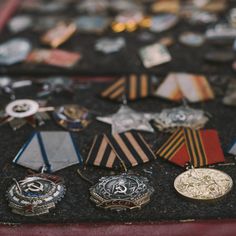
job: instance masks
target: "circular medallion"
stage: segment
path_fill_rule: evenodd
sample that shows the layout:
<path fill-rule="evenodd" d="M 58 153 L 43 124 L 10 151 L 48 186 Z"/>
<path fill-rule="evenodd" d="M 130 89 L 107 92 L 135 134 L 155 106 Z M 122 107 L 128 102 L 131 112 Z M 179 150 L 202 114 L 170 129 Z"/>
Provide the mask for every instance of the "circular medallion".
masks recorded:
<path fill-rule="evenodd" d="M 196 47 L 201 46 L 204 42 L 205 40 L 203 35 L 197 33 L 191 32 L 184 32 L 184 33 L 180 35 L 179 40 L 182 44 L 189 46 Z"/>
<path fill-rule="evenodd" d="M 16 118 L 23 118 L 31 116 L 38 112 L 39 106 L 39 105 L 36 101 L 27 99 L 20 99 L 12 102 L 7 105 L 5 111 L 9 116 Z"/>
<path fill-rule="evenodd" d="M 70 104 L 68 105 L 61 106 L 57 108 L 56 108 L 54 112 L 53 111 L 53 116 L 57 123 L 58 124 L 63 127 L 71 131 L 79 131 L 87 127 L 91 121 L 91 115 L 88 110 L 84 107 L 77 105 Z"/>
<path fill-rule="evenodd" d="M 229 193 L 233 186 L 233 181 L 231 177 L 225 173 L 221 171 L 215 169 L 203 168 L 198 168 L 196 169 L 191 169 L 181 174 L 175 179 L 174 183 L 174 187 L 178 193 L 187 198 L 195 200 L 200 200 L 205 201 L 218 199 L 224 196 Z"/>
<path fill-rule="evenodd" d="M 15 183 L 9 189 L 7 193 L 7 197 L 9 202 L 9 205 L 14 213 L 26 216 L 31 216 L 44 214 L 49 212 L 50 209 L 55 207 L 55 204 L 63 197 L 65 193 L 65 189 L 64 185 L 60 182 L 56 180 L 55 176 L 50 177 L 45 175 L 45 177 L 34 176 L 25 178 L 25 179 Z"/>
<path fill-rule="evenodd" d="M 147 178 L 134 175 L 122 174 L 121 175 L 102 177 L 97 184 L 90 188 L 91 200 L 96 203 L 97 206 L 102 208 L 120 211 L 121 210 L 141 208 L 145 204 L 146 204 L 150 201 L 150 197 L 155 190 L 149 185 Z"/>

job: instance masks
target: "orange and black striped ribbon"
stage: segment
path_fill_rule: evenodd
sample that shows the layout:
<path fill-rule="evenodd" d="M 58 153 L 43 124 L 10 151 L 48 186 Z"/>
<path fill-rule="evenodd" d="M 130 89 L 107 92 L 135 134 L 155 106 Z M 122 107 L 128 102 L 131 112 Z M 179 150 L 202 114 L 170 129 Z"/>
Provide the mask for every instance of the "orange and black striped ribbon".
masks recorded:
<path fill-rule="evenodd" d="M 205 136 L 214 139 L 212 135 L 217 136 L 217 139 L 215 139 L 214 144 L 218 148 L 209 152 L 207 145 L 205 145 L 201 134 L 204 131 L 186 128 L 184 129 L 182 128 L 175 131 L 169 138 L 156 152 L 157 156 L 159 156 L 165 159 L 178 165 L 182 166 L 183 160 L 176 158 L 177 154 L 181 159 L 181 157 L 189 161 L 189 165 L 190 164 L 194 167 L 200 167 L 215 163 L 224 161 L 224 157 L 221 154 L 221 148 L 218 139 L 217 133 L 211 133 L 205 130 Z M 183 152 L 183 146 L 188 152 Z M 188 156 L 183 156 L 187 153 Z M 182 150 L 182 152 L 179 151 Z"/>
<path fill-rule="evenodd" d="M 101 94 L 102 97 L 105 98 L 112 100 L 121 101 L 124 97 L 125 96 L 127 100 L 131 100 L 129 101 L 136 100 L 141 98 L 145 98 L 152 95 L 153 94 L 153 90 L 152 77 L 146 74 L 140 74 L 142 75 L 135 74 L 131 74 L 131 75 L 124 77 L 121 78 L 115 82 L 103 91 Z"/>
<path fill-rule="evenodd" d="M 167 160 L 171 161 L 171 160 L 175 155 L 181 148 L 184 144 L 185 143 L 185 139 L 183 134 L 183 130 L 181 129 L 177 129 L 169 138 L 156 152 L 157 155 Z M 177 162 L 176 164 L 178 164 Z"/>
<path fill-rule="evenodd" d="M 154 154 L 146 142 L 140 134 L 132 131 L 130 132 L 126 132 L 121 134 L 109 135 L 105 135 L 105 134 L 97 136 L 94 141 L 90 151 L 87 159 L 86 164 L 90 164 L 96 166 L 100 166 L 110 168 L 119 169 L 121 168 L 125 170 L 129 168 L 155 159 L 155 155 Z"/>
<path fill-rule="evenodd" d="M 188 129 L 184 129 L 183 132 L 184 132 L 186 147 L 187 145 L 187 149 L 189 156 L 190 162 L 194 167 L 198 167 L 205 166 L 208 164 L 207 157 L 205 152 L 205 148 L 204 148 L 202 139 L 199 130 Z"/>

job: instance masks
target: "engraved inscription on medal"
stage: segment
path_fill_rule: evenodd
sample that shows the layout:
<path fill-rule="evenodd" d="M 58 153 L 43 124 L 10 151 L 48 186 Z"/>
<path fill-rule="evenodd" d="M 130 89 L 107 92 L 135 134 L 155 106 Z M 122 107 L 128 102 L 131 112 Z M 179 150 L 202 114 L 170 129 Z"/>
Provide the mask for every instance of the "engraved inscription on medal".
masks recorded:
<path fill-rule="evenodd" d="M 97 204 L 97 206 L 104 208 L 108 208 L 112 210 L 120 210 L 133 209 L 137 208 L 140 209 L 142 205 L 146 204 L 150 201 L 150 197 L 154 191 L 154 190 L 149 184 L 147 179 L 143 177 L 132 175 L 124 174 L 114 176 L 110 176 L 101 178 L 97 184 L 90 188 L 91 200 Z"/>
<path fill-rule="evenodd" d="M 178 193 L 188 198 L 196 200 L 212 200 L 220 198 L 227 194 L 232 188 L 233 182 L 230 176 L 223 172 L 218 170 L 206 168 L 200 168 L 196 169 L 192 169 L 185 172 L 181 174 L 175 179 L 174 186 Z"/>

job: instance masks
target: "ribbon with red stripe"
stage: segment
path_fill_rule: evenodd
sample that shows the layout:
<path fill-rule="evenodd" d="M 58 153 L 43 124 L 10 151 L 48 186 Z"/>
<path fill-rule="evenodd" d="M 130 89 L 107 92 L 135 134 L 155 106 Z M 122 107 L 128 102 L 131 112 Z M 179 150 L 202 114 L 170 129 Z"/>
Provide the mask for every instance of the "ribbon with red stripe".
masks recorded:
<path fill-rule="evenodd" d="M 220 141 L 217 132 L 214 130 L 195 130 L 187 128 L 185 129 L 182 128 L 175 131 L 168 139 L 156 152 L 157 156 L 161 157 L 177 165 L 184 167 L 188 162 L 194 167 L 200 167 L 209 165 L 225 161 L 222 149 L 221 148 Z"/>

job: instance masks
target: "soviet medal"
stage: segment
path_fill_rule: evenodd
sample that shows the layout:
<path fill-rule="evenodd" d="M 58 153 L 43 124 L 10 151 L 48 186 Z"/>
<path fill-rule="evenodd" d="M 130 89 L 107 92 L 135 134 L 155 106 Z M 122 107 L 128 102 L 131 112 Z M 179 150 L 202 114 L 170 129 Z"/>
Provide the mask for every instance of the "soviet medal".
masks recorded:
<path fill-rule="evenodd" d="M 220 145 L 220 141 L 217 132 L 213 130 L 194 130 L 187 128 L 183 129 L 179 129 L 173 133 L 167 141 L 160 147 L 156 153 L 158 156 L 164 158 L 170 162 L 182 167 L 186 167 L 186 164 L 190 164 L 193 168 L 184 172 L 177 177 L 174 182 L 174 187 L 179 194 L 189 199 L 206 201 L 209 200 L 216 200 L 226 195 L 232 188 L 233 182 L 230 176 L 223 172 L 218 170 L 204 167 L 214 164 L 220 163 L 225 161 L 224 155 Z"/>
<path fill-rule="evenodd" d="M 119 211 L 129 209 L 139 209 L 150 201 L 150 198 L 154 190 L 149 184 L 147 178 L 139 176 L 126 174 L 122 174 L 120 175 L 103 177 L 99 179 L 99 182 L 90 188 L 90 192 L 91 196 L 90 199 L 95 202 L 98 207 Z"/>
<path fill-rule="evenodd" d="M 70 104 L 68 105 L 61 106 L 57 108 L 56 108 L 54 112 L 53 111 L 53 116 L 57 124 L 58 124 L 66 129 L 70 130 L 71 131 L 79 131 L 87 127 L 91 121 L 91 115 L 87 109 L 81 106 Z"/>
<path fill-rule="evenodd" d="M 177 176 L 174 182 L 174 187 L 177 192 L 181 195 L 189 199 L 206 201 L 219 199 L 224 196 L 228 194 L 231 190 L 233 186 L 233 181 L 231 177 L 227 174 L 219 170 L 208 168 L 197 168 L 188 170 Z"/>
<path fill-rule="evenodd" d="M 11 186 L 7 192 L 7 198 L 9 202 L 9 205 L 14 213 L 26 216 L 30 216 L 41 215 L 49 212 L 50 209 L 55 208 L 56 203 L 62 199 L 65 193 L 65 187 L 62 181 L 59 177 L 55 176 L 47 175 L 43 174 L 42 176 L 38 175 L 26 177 L 26 178 L 18 182 L 17 181 Z"/>
<path fill-rule="evenodd" d="M 55 208 L 57 202 L 61 200 L 65 195 L 66 189 L 62 178 L 51 174 L 57 171 L 72 165 L 79 164 L 82 162 L 82 158 L 78 149 L 76 142 L 71 133 L 63 131 L 56 131 L 52 132 L 48 131 L 42 132 L 34 132 L 32 136 L 25 143 L 14 158 L 13 163 L 30 169 L 34 171 L 41 171 L 41 174 L 34 174 L 26 177 L 22 180 L 18 181 L 14 179 L 15 183 L 7 190 L 6 196 L 9 202 L 9 206 L 12 208 L 12 212 L 18 214 L 26 216 L 34 216 L 49 213 L 50 209 Z"/>
<path fill-rule="evenodd" d="M 2 124 L 9 123 L 11 127 L 15 130 L 19 128 L 20 128 L 27 123 L 34 127 L 38 126 L 36 125 L 41 125 L 45 123 L 44 121 L 50 119 L 49 115 L 46 113 L 55 109 L 52 107 L 45 107 L 43 103 L 44 102 L 39 103 L 33 100 L 29 99 L 19 99 L 14 101 L 13 101 L 8 104 L 5 109 L 5 114 L 2 110 L 3 115 L 0 120 L 0 125 Z"/>
<path fill-rule="evenodd" d="M 179 127 L 183 127 L 196 129 L 203 128 L 206 123 L 209 119 L 205 114 L 205 112 L 201 110 L 197 109 L 193 109 L 189 107 L 185 106 L 169 109 L 166 109 L 162 110 L 162 112 L 158 114 L 155 114 L 154 118 L 155 126 L 161 131 L 172 131 L 177 128 Z"/>

